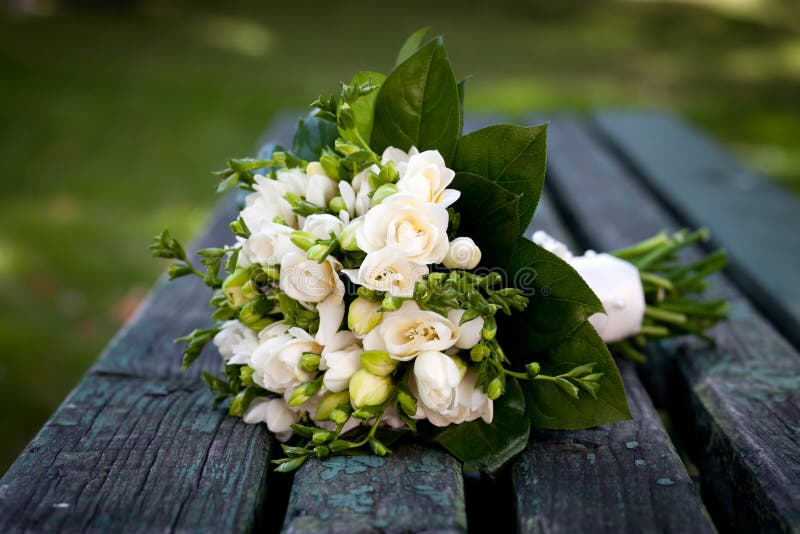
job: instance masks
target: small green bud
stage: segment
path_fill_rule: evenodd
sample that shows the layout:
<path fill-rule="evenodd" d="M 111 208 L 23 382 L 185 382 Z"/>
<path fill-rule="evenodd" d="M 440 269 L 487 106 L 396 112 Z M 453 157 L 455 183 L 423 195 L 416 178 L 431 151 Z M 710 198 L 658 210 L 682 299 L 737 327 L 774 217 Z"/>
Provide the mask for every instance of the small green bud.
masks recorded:
<path fill-rule="evenodd" d="M 306 173 L 308 176 L 321 175 L 326 176 L 324 169 L 320 162 L 309 162 L 306 168 Z"/>
<path fill-rule="evenodd" d="M 376 455 L 381 456 L 386 456 L 390 452 L 388 448 L 380 441 L 373 437 L 369 437 L 368 442 L 372 450 Z"/>
<path fill-rule="evenodd" d="M 308 232 L 296 230 L 291 233 L 290 238 L 293 244 L 294 244 L 304 251 L 308 251 L 311 247 L 315 245 L 317 238 L 312 234 Z"/>
<path fill-rule="evenodd" d="M 314 448 L 315 455 L 319 458 L 322 459 L 326 458 L 329 456 L 330 452 L 329 448 L 323 445 L 319 445 Z"/>
<path fill-rule="evenodd" d="M 302 466 L 305 462 L 309 456 L 301 456 L 299 457 L 290 459 L 286 459 L 289 461 L 279 463 L 275 469 L 278 472 L 287 473 L 295 470 Z"/>
<path fill-rule="evenodd" d="M 383 299 L 380 310 L 385 311 L 395 311 L 399 309 L 404 301 L 404 299 L 400 297 L 387 296 Z"/>
<path fill-rule="evenodd" d="M 360 358 L 361 363 L 364 368 L 371 373 L 377 376 L 388 376 L 392 374 L 400 361 L 392 359 L 387 351 L 379 350 L 369 350 L 361 353 Z"/>
<path fill-rule="evenodd" d="M 333 452 L 342 452 L 351 448 L 352 448 L 352 443 L 348 441 L 339 439 L 341 440 L 336 440 L 332 442 L 328 445 L 329 450 Z"/>
<path fill-rule="evenodd" d="M 348 224 L 347 224 L 338 237 L 340 248 L 345 251 L 356 251 L 360 250 L 357 244 L 356 235 L 357 230 L 363 223 L 363 218 L 360 217 L 353 220 Z"/>
<path fill-rule="evenodd" d="M 249 302 L 240 309 L 238 319 L 245 325 L 254 330 L 259 331 L 275 321 L 267 315 L 273 310 L 273 304 L 269 301 L 265 299 L 258 299 Z"/>
<path fill-rule="evenodd" d="M 302 354 L 300 364 L 301 369 L 305 372 L 310 373 L 316 372 L 319 368 L 321 358 L 319 354 L 311 353 L 307 352 Z"/>
<path fill-rule="evenodd" d="M 525 366 L 527 376 L 530 378 L 535 378 L 541 371 L 541 365 L 537 362 L 531 362 Z"/>
<path fill-rule="evenodd" d="M 320 430 L 315 432 L 312 436 L 312 441 L 316 443 L 320 443 L 322 444 L 327 443 L 331 441 L 336 437 L 336 433 L 331 431 L 324 430 Z"/>
<path fill-rule="evenodd" d="M 407 416 L 412 417 L 416 415 L 417 409 L 417 402 L 412 394 L 401 387 L 398 392 L 398 402 L 402 410 Z"/>
<path fill-rule="evenodd" d="M 398 189 L 396 185 L 392 184 L 384 184 L 379 187 L 373 194 L 372 198 L 372 202 L 373 206 L 380 204 L 384 200 L 388 197 L 397 193 Z"/>
<path fill-rule="evenodd" d="M 391 378 L 374 375 L 365 369 L 360 369 L 353 374 L 349 383 L 349 390 L 351 403 L 354 408 L 358 409 L 365 406 L 375 406 L 380 405 L 387 401 L 391 394 L 393 389 Z"/>
<path fill-rule="evenodd" d="M 306 402 L 318 392 L 322 384 L 321 378 L 316 379 L 301 385 L 293 392 L 288 401 L 289 406 L 298 406 Z"/>
<path fill-rule="evenodd" d="M 280 277 L 280 265 L 271 265 L 269 266 L 262 267 L 262 272 L 270 279 L 274 281 L 278 281 Z"/>
<path fill-rule="evenodd" d="M 241 216 L 237 220 L 230 223 L 229 226 L 233 234 L 247 239 L 250 235 L 250 231 Z"/>
<path fill-rule="evenodd" d="M 360 147 L 351 143 L 347 142 L 342 139 L 336 139 L 334 148 L 337 152 L 346 156 L 362 150 Z"/>
<path fill-rule="evenodd" d="M 306 257 L 311 260 L 318 261 L 323 259 L 327 256 L 328 252 L 328 245 L 320 244 L 315 244 L 308 249 L 306 253 Z"/>
<path fill-rule="evenodd" d="M 381 302 L 384 297 L 384 292 L 379 291 L 371 290 L 363 286 L 359 286 L 357 290 L 357 295 L 362 298 L 372 302 Z"/>
<path fill-rule="evenodd" d="M 485 345 L 479 343 L 472 347 L 470 351 L 470 356 L 472 361 L 476 362 L 480 362 L 491 354 L 491 350 Z"/>
<path fill-rule="evenodd" d="M 497 330 L 497 323 L 495 317 L 489 316 L 484 318 L 484 325 L 482 330 L 482 334 L 483 338 L 487 340 L 491 340 L 495 337 Z"/>
<path fill-rule="evenodd" d="M 487 395 L 491 400 L 495 400 L 501 396 L 504 392 L 502 381 L 498 378 L 494 378 L 489 384 L 487 388 Z"/>
<path fill-rule="evenodd" d="M 254 369 L 248 365 L 245 365 L 240 368 L 240 379 L 243 385 L 248 386 L 254 386 L 256 385 L 252 377 L 254 372 Z"/>
<path fill-rule="evenodd" d="M 250 280 L 249 269 L 237 269 L 225 278 L 222 285 L 222 290 L 231 307 L 237 308 L 248 302 L 252 299 L 245 298 L 242 291 L 242 287 Z"/>
<path fill-rule="evenodd" d="M 339 166 L 339 162 L 337 158 L 331 154 L 325 153 L 320 157 L 320 163 L 324 169 L 326 175 L 335 180 L 340 180 Z"/>
<path fill-rule="evenodd" d="M 355 117 L 352 109 L 350 105 L 345 102 L 340 105 L 337 111 L 337 122 L 340 127 L 346 130 L 354 129 L 355 123 Z"/>
<path fill-rule="evenodd" d="M 261 296 L 256 284 L 251 277 L 241 288 L 242 296 L 247 300 L 253 300 Z"/>
<path fill-rule="evenodd" d="M 322 398 L 317 408 L 315 416 L 315 420 L 319 421 L 323 421 L 332 419 L 333 412 L 337 410 L 347 412 L 345 419 L 349 418 L 349 412 L 351 411 L 349 391 L 345 390 L 340 392 L 327 392 Z"/>
<path fill-rule="evenodd" d="M 335 196 L 330 200 L 328 208 L 336 214 L 342 211 L 347 211 L 347 206 L 342 196 Z"/>
<path fill-rule="evenodd" d="M 399 179 L 399 175 L 395 168 L 393 161 L 389 161 L 380 171 L 378 175 L 378 181 L 384 184 L 394 183 Z"/>
<path fill-rule="evenodd" d="M 232 400 L 228 411 L 231 416 L 241 416 L 247 409 L 249 405 L 249 400 L 247 395 L 246 390 L 242 390 Z"/>
<path fill-rule="evenodd" d="M 383 314 L 378 304 L 362 297 L 358 297 L 350 303 L 348 314 L 348 329 L 360 336 L 366 335 L 368 333 L 382 321 Z"/>
<path fill-rule="evenodd" d="M 378 417 L 381 413 L 381 408 L 380 404 L 375 406 L 366 406 L 358 409 L 352 413 L 353 417 L 367 421 L 374 418 Z"/>
<path fill-rule="evenodd" d="M 337 408 L 332 411 L 330 415 L 330 420 L 338 424 L 345 424 L 350 417 L 352 413 L 352 406 L 346 406 L 348 407 Z M 349 395 L 348 397 L 348 403 L 349 401 Z"/>

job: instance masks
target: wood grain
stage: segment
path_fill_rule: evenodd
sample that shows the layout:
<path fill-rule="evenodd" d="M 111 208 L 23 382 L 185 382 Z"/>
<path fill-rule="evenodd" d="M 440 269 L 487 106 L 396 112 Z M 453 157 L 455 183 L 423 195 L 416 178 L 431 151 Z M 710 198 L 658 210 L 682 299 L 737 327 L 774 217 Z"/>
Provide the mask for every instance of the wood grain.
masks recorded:
<path fill-rule="evenodd" d="M 641 375 L 652 385 L 658 401 L 669 406 L 700 470 L 704 499 L 721 528 L 797 531 L 800 524 L 800 398 L 800 356 L 727 277 L 716 276 L 714 294 L 727 298 L 733 304 L 729 319 L 711 332 L 718 342 L 715 348 L 690 339 L 655 345 L 649 354 L 650 362 Z M 681 226 L 638 179 L 594 133 L 575 120 L 555 120 L 551 128 L 550 181 L 563 212 L 568 214 L 568 222 L 585 244 L 605 251 L 630 244 L 662 230 Z"/>

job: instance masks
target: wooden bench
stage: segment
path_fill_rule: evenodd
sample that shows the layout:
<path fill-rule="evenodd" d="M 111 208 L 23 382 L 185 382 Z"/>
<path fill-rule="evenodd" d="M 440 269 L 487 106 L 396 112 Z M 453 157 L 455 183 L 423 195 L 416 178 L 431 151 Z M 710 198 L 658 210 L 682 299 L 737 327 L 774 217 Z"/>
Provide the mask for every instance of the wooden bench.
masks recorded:
<path fill-rule="evenodd" d="M 715 292 L 732 301 L 731 319 L 715 328 L 715 348 L 688 339 L 652 345 L 646 366 L 619 361 L 634 420 L 578 432 L 535 432 L 527 450 L 496 480 L 465 472 L 447 453 L 417 445 L 399 445 L 390 457 L 339 457 L 306 463 L 293 477 L 272 472 L 268 464 L 279 451 L 263 426 L 249 426 L 210 407 L 211 395 L 199 379 L 200 367 L 217 369 L 220 357 L 208 349 L 189 372 L 180 370 L 180 350 L 171 340 L 208 321 L 207 289 L 189 278 L 159 285 L 0 481 L 0 532 L 105 530 L 144 531 L 426 532 L 501 531 L 543 532 L 636 531 L 709 532 L 723 529 L 800 532 L 800 356 L 796 350 L 800 321 L 800 243 L 791 216 L 800 213 L 796 200 L 776 186 L 744 170 L 704 136 L 673 117 L 660 113 L 602 113 L 590 118 L 532 116 L 529 123 L 550 119 L 548 186 L 531 229 L 543 229 L 580 247 L 613 250 L 664 229 L 704 225 L 731 256 L 731 269 L 715 279 Z M 196 245 L 200 247 L 229 241 L 227 223 L 235 215 L 234 201 L 225 199 Z M 295 122 L 282 117 L 268 138 L 286 143 Z M 479 128 L 485 121 L 473 119 L 468 128 Z M 668 433 L 659 412 L 673 423 Z"/>

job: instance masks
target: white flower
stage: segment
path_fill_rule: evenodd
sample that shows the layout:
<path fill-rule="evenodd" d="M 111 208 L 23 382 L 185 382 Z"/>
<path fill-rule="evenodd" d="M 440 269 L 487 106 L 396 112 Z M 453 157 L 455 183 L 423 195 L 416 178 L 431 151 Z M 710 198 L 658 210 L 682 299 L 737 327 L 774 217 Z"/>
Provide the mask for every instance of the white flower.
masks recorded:
<path fill-rule="evenodd" d="M 345 305 L 342 294 L 335 292 L 331 292 L 323 301 L 318 303 L 316 308 L 320 318 L 316 339 L 319 344 L 324 346 L 329 344 L 334 338 L 344 318 L 345 310 Z"/>
<path fill-rule="evenodd" d="M 290 236 L 293 229 L 288 226 L 272 222 L 263 222 L 259 227 L 252 228 L 250 237 L 241 240 L 242 246 L 240 257 L 246 259 L 249 264 L 259 264 L 265 266 L 279 264 L 283 255 L 289 252 L 299 250 L 291 241 Z"/>
<path fill-rule="evenodd" d="M 461 380 L 461 374 L 458 366 L 450 356 L 437 351 L 425 351 L 418 354 L 414 364 L 413 373 L 418 393 L 417 398 L 424 405 L 425 409 L 437 412 L 444 412 L 453 408 L 456 401 L 456 389 Z"/>
<path fill-rule="evenodd" d="M 330 239 L 330 233 L 332 232 L 337 236 L 341 233 L 344 228 L 344 224 L 339 218 L 329 214 L 312 214 L 306 218 L 302 230 L 310 233 L 319 239 Z"/>
<path fill-rule="evenodd" d="M 607 343 L 623 340 L 640 332 L 645 308 L 644 293 L 638 269 L 630 263 L 610 255 L 588 252 L 583 256 L 575 257 L 569 260 L 570 265 L 577 271 L 599 298 L 607 314 L 597 313 L 591 316 L 589 320 L 603 340 Z"/>
<path fill-rule="evenodd" d="M 289 192 L 299 196 L 303 196 L 309 187 L 310 180 L 307 174 L 298 168 L 289 168 L 276 171 L 276 180 L 285 186 L 287 192 Z"/>
<path fill-rule="evenodd" d="M 213 341 L 224 360 L 231 364 L 239 365 L 248 363 L 251 354 L 255 351 L 258 346 L 259 342 L 258 336 L 254 331 L 237 320 L 232 320 L 224 323 L 218 333 L 214 336 Z"/>
<path fill-rule="evenodd" d="M 436 426 L 442 427 L 452 424 L 459 424 L 481 418 L 487 423 L 491 423 L 493 419 L 493 401 L 481 389 L 476 387 L 477 375 L 473 370 L 467 370 L 456 388 L 454 407 L 443 411 L 438 411 L 424 406 L 425 417 Z"/>
<path fill-rule="evenodd" d="M 380 309 L 381 303 L 371 301 L 362 297 L 358 297 L 350 303 L 348 314 L 348 327 L 356 337 L 362 338 L 367 334 L 381 322 L 383 318 L 383 313 Z"/>
<path fill-rule="evenodd" d="M 481 251 L 470 237 L 458 237 L 449 243 L 448 251 L 443 261 L 444 266 L 450 269 L 472 269 L 476 267 L 481 259 Z"/>
<path fill-rule="evenodd" d="M 382 323 L 371 331 L 363 340 L 364 350 L 386 350 L 395 360 L 406 361 L 413 359 L 421 351 L 443 351 L 453 346 L 459 338 L 458 327 L 448 319 L 434 312 L 421 310 L 414 301 L 406 301 L 398 311 L 385 313 Z"/>
<path fill-rule="evenodd" d="M 369 253 L 358 270 L 350 269 L 342 270 L 353 282 L 373 290 L 388 292 L 391 296 L 404 297 L 412 296 L 417 281 L 422 281 L 424 275 L 428 274 L 428 267 L 409 261 L 401 251 L 388 247 L 376 252 Z"/>
<path fill-rule="evenodd" d="M 297 422 L 300 418 L 301 414 L 290 409 L 284 399 L 280 398 L 273 399 L 266 397 L 257 397 L 251 401 L 249 406 L 243 415 L 243 421 L 248 424 L 257 424 L 262 422 L 266 424 L 270 432 L 274 433 L 278 440 L 284 442 L 291 438 L 292 432 L 290 425 Z"/>
<path fill-rule="evenodd" d="M 250 363 L 254 370 L 253 379 L 256 383 L 267 390 L 282 394 L 287 390 L 312 379 L 313 375 L 302 370 L 300 364 L 303 352 L 322 353 L 322 346 L 317 343 L 314 338 L 300 328 L 294 327 L 289 329 L 287 333 L 276 335 L 261 343 L 251 356 Z"/>
<path fill-rule="evenodd" d="M 568 261 L 572 259 L 573 255 L 569 248 L 563 243 L 557 240 L 542 230 L 534 232 L 531 240 L 536 244 L 548 251 L 554 254 L 563 260 Z"/>
<path fill-rule="evenodd" d="M 411 156 L 397 185 L 399 191 L 411 193 L 424 202 L 438 203 L 445 207 L 450 206 L 460 197 L 460 192 L 454 189 L 445 189 L 454 180 L 455 172 L 447 167 L 440 153 L 435 150 L 429 150 Z"/>
<path fill-rule="evenodd" d="M 317 174 L 310 177 L 308 186 L 305 192 L 305 199 L 312 204 L 322 207 L 327 208 L 330 201 L 334 196 L 337 196 L 339 190 L 338 183 L 334 180 L 324 175 Z"/>
<path fill-rule="evenodd" d="M 323 357 L 321 364 L 325 366 L 326 370 L 323 378 L 323 383 L 328 390 L 335 392 L 343 391 L 348 389 L 350 380 L 354 373 L 361 368 L 360 355 L 363 350 L 359 344 L 354 343 L 346 347 L 337 350 L 323 351 Z"/>
<path fill-rule="evenodd" d="M 332 293 L 343 295 L 344 287 L 337 272 L 341 266 L 335 258 L 329 256 L 321 264 L 314 260 L 309 260 L 302 252 L 290 252 L 281 258 L 281 265 L 279 281 L 280 289 L 291 298 L 303 302 L 321 302 Z"/>
<path fill-rule="evenodd" d="M 357 230 L 356 237 L 359 248 L 368 253 L 379 251 L 387 246 L 399 250 L 410 260 L 420 264 L 440 263 L 446 256 L 448 249 L 447 229 L 448 225 L 448 213 L 443 206 L 422 201 L 409 193 L 398 193 L 385 199 L 381 204 L 370 209 L 364 218 L 364 224 Z"/>
<path fill-rule="evenodd" d="M 292 205 L 283 197 L 290 191 L 290 187 L 285 183 L 256 174 L 254 178 L 254 192 L 248 195 L 245 200 L 245 207 L 240 214 L 248 228 L 252 230 L 259 228 L 265 223 L 272 222 L 275 217 L 281 217 L 290 226 L 294 227 L 297 222 L 297 216 L 292 210 Z"/>
<path fill-rule="evenodd" d="M 405 174 L 406 168 L 409 162 L 410 158 L 419 154 L 418 148 L 412 146 L 408 152 L 406 152 L 398 148 L 392 147 L 390 146 L 385 149 L 381 158 L 381 164 L 385 165 L 391 161 L 395 163 L 395 169 L 401 177 Z"/>
<path fill-rule="evenodd" d="M 258 334 L 258 339 L 259 343 L 264 343 L 269 340 L 279 336 L 287 333 L 289 327 L 284 324 L 283 321 L 278 321 L 271 324 L 262 330 Z"/>
<path fill-rule="evenodd" d="M 452 309 L 448 311 L 448 318 L 458 329 L 458 338 L 454 346 L 460 349 L 470 349 L 481 341 L 482 331 L 484 325 L 484 321 L 483 317 L 477 317 L 463 324 L 459 324 L 466 310 L 458 309 Z"/>

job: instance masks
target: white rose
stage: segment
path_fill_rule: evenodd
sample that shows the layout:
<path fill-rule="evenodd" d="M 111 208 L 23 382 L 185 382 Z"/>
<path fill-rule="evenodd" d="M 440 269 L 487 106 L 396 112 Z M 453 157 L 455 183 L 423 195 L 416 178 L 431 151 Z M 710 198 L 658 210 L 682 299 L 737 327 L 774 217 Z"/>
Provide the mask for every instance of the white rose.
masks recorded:
<path fill-rule="evenodd" d="M 242 240 L 242 247 L 239 258 L 244 258 L 251 264 L 259 264 L 265 266 L 279 264 L 283 255 L 289 252 L 299 250 L 291 241 L 290 236 L 293 229 L 288 226 L 272 222 L 262 222 L 261 226 L 251 230 L 251 235 L 246 239 Z"/>
<path fill-rule="evenodd" d="M 570 265 L 577 271 L 599 298 L 604 307 L 606 313 L 596 313 L 588 319 L 606 344 L 622 340 L 640 333 L 644 315 L 645 305 L 644 293 L 639 272 L 635 266 L 628 262 L 607 254 L 596 254 L 588 251 L 584 256 L 575 257 L 569 260 Z"/>
<path fill-rule="evenodd" d="M 420 264 L 440 263 L 445 257 L 448 251 L 447 229 L 448 225 L 448 213 L 443 206 L 422 201 L 409 193 L 397 193 L 387 198 L 379 205 L 372 208 L 364 217 L 364 224 L 358 229 L 356 236 L 358 247 L 368 253 L 375 252 L 390 246 L 400 251 L 410 260 Z"/>
<path fill-rule="evenodd" d="M 458 339 L 454 345 L 460 349 L 470 349 L 482 340 L 482 330 L 484 326 L 484 321 L 483 317 L 477 317 L 463 324 L 459 324 L 466 310 L 459 309 L 448 310 L 448 318 L 458 329 Z"/>
<path fill-rule="evenodd" d="M 428 150 L 410 157 L 401 178 L 397 183 L 398 191 L 411 193 L 421 200 L 427 202 L 438 203 L 445 207 L 452 205 L 460 196 L 460 192 L 454 189 L 445 189 L 454 180 L 455 172 L 447 167 L 440 153 L 435 150 Z"/>
<path fill-rule="evenodd" d="M 259 340 L 257 335 L 254 331 L 237 320 L 224 322 L 219 332 L 214 336 L 213 341 L 224 360 L 230 364 L 239 365 L 248 363 L 251 355 L 258 348 Z"/>
<path fill-rule="evenodd" d="M 439 411 L 424 406 L 425 416 L 434 425 L 440 427 L 472 421 L 481 418 L 487 423 L 491 423 L 493 419 L 493 401 L 481 389 L 476 387 L 477 375 L 473 370 L 468 370 L 463 377 L 456 388 L 455 402 L 453 407 L 447 410 Z"/>
<path fill-rule="evenodd" d="M 421 310 L 414 301 L 406 301 L 399 310 L 385 313 L 383 321 L 364 338 L 363 343 L 365 350 L 386 350 L 395 360 L 406 361 L 411 360 L 419 353 L 423 351 L 443 351 L 453 346 L 458 339 L 458 327 L 447 318 L 440 315 L 436 312 Z"/>
<path fill-rule="evenodd" d="M 254 192 L 248 195 L 245 200 L 245 207 L 240 214 L 248 228 L 252 230 L 261 227 L 263 223 L 273 222 L 274 217 L 280 217 L 285 220 L 288 225 L 294 227 L 297 222 L 297 216 L 292 210 L 292 206 L 284 197 L 289 190 L 287 184 L 259 175 L 255 175 Z"/>
<path fill-rule="evenodd" d="M 458 237 L 449 243 L 448 251 L 443 261 L 444 266 L 450 269 L 473 269 L 478 265 L 481 259 L 481 251 L 470 237 Z"/>
<path fill-rule="evenodd" d="M 394 163 L 395 169 L 401 178 L 405 174 L 410 158 L 419 154 L 418 148 L 412 146 L 408 152 L 406 152 L 398 148 L 392 147 L 390 146 L 385 149 L 381 158 L 381 164 L 385 165 L 391 161 Z"/>
<path fill-rule="evenodd" d="M 267 390 L 282 394 L 287 390 L 312 379 L 313 375 L 302 370 L 300 366 L 302 354 L 308 352 L 320 354 L 323 347 L 317 343 L 314 338 L 300 328 L 294 327 L 289 329 L 288 333 L 277 335 L 261 343 L 251 356 L 250 363 L 254 370 L 253 379 L 256 383 Z"/>
<path fill-rule="evenodd" d="M 243 415 L 243 421 L 248 424 L 266 423 L 269 431 L 273 433 L 279 441 L 285 442 L 291 438 L 292 432 L 290 425 L 297 422 L 300 418 L 301 414 L 290 409 L 285 400 L 280 398 L 273 399 L 266 397 L 257 397 L 251 401 L 249 406 Z"/>
<path fill-rule="evenodd" d="M 330 233 L 332 232 L 337 236 L 341 233 L 344 228 L 344 223 L 339 218 L 329 214 L 313 214 L 306 218 L 302 230 L 310 233 L 319 239 L 330 239 Z"/>
<path fill-rule="evenodd" d="M 461 380 L 461 374 L 457 365 L 449 355 L 436 351 L 425 351 L 418 354 L 414 364 L 413 373 L 418 393 L 417 399 L 424 405 L 426 410 L 432 410 L 436 412 L 444 412 L 453 408 L 456 401 L 456 389 Z"/>
<path fill-rule="evenodd" d="M 279 281 L 280 289 L 291 298 L 303 302 L 321 302 L 332 293 L 343 295 L 344 287 L 337 271 L 342 267 L 335 258 L 329 256 L 321 264 L 314 260 L 309 260 L 302 252 L 290 252 L 281 258 L 281 265 Z"/>
<path fill-rule="evenodd" d="M 573 255 L 569 248 L 563 243 L 557 240 L 542 230 L 534 232 L 531 239 L 535 244 L 554 254 L 563 260 L 568 261 L 572 259 Z"/>
<path fill-rule="evenodd" d="M 369 253 L 358 270 L 350 269 L 342 270 L 353 282 L 373 290 L 388 292 L 391 296 L 404 297 L 412 297 L 416 282 L 422 281 L 424 275 L 428 274 L 428 267 L 409 261 L 405 255 L 399 250 L 388 247 L 376 252 Z"/>

